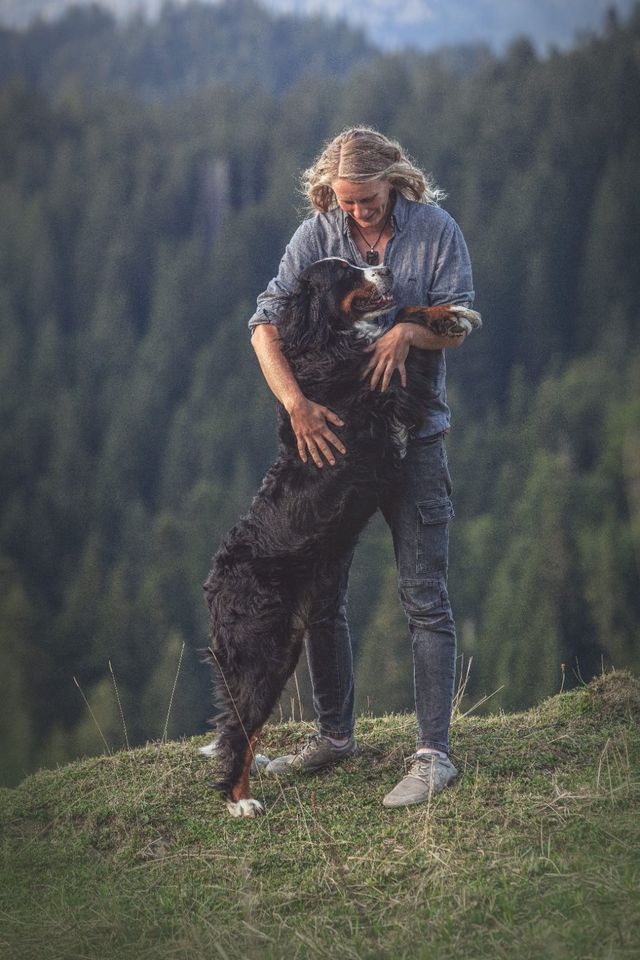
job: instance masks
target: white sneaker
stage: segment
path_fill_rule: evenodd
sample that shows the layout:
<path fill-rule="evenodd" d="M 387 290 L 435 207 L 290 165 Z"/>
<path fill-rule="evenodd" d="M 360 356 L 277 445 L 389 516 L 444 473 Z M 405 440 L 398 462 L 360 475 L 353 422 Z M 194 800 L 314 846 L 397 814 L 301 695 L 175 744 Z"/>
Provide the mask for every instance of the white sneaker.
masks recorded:
<path fill-rule="evenodd" d="M 401 807 L 424 802 L 450 784 L 458 775 L 458 771 L 448 758 L 444 759 L 436 754 L 416 754 L 409 758 L 412 762 L 407 775 L 383 798 L 383 805 L 390 808 Z"/>

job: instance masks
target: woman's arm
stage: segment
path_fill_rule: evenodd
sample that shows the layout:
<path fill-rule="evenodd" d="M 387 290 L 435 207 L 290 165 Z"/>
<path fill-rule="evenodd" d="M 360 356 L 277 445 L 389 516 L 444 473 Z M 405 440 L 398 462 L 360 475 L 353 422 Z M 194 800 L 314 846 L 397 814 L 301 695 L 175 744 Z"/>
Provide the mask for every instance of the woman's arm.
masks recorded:
<path fill-rule="evenodd" d="M 248 322 L 249 328 L 266 323 L 273 323 L 277 324 L 284 311 L 286 301 L 294 288 L 297 278 L 307 266 L 324 255 L 319 245 L 316 218 L 312 218 L 302 222 L 297 229 L 286 247 L 280 262 L 277 275 L 270 281 L 266 289 L 257 298 L 256 311 Z"/>
<path fill-rule="evenodd" d="M 280 263 L 278 274 L 258 298 L 256 313 L 249 319 L 249 326 L 252 331 L 251 341 L 267 384 L 289 414 L 301 460 L 306 463 L 309 453 L 317 467 L 322 468 L 325 462 L 322 455 L 331 466 L 335 464 L 335 450 L 345 454 L 345 448 L 329 425 L 342 426 L 343 422 L 333 411 L 306 398 L 302 392 L 287 360 L 281 351 L 277 324 L 282 314 L 286 298 L 294 287 L 296 279 L 305 267 L 323 255 L 318 245 L 315 218 L 302 222 L 287 247 Z"/>

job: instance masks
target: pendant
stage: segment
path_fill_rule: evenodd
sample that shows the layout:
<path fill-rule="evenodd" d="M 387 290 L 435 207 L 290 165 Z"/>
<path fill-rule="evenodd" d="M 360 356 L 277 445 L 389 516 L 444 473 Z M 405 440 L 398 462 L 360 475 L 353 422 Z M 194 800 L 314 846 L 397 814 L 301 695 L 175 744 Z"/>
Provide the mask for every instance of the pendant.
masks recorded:
<path fill-rule="evenodd" d="M 366 255 L 366 262 L 370 265 L 374 266 L 379 264 L 379 256 L 378 252 L 374 249 L 370 249 Z"/>

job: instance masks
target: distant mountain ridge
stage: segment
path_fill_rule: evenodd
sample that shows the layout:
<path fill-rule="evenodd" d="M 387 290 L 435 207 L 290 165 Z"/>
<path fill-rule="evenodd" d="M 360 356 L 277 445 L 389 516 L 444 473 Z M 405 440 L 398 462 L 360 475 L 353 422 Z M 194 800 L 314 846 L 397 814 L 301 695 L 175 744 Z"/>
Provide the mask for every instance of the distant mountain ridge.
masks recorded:
<path fill-rule="evenodd" d="M 352 26 L 363 29 L 372 42 L 385 49 L 414 46 L 425 51 L 442 46 L 484 42 L 498 50 L 503 49 L 515 36 L 528 35 L 539 50 L 544 51 L 552 47 L 565 48 L 571 45 L 580 31 L 599 31 L 609 10 L 614 9 L 623 17 L 634 7 L 634 0 L 513 0 L 508 5 L 501 0 L 371 0 L 352 0 L 348 3 L 338 0 L 262 0 L 265 7 L 277 13 L 345 20 Z M 0 0 L 0 24 L 23 28 L 39 15 L 47 19 L 57 17 L 72 5 L 87 6 L 94 0 Z M 101 0 L 101 4 L 124 18 L 141 11 L 150 16 L 157 15 L 164 0 Z M 189 0 L 172 0 L 178 6 Z M 202 0 L 217 4 L 225 0 Z"/>

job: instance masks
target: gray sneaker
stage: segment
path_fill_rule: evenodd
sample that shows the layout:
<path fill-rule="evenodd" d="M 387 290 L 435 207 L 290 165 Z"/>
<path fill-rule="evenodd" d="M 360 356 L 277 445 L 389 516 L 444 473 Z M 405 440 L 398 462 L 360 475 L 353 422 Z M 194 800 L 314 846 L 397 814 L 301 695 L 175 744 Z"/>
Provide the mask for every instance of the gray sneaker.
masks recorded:
<path fill-rule="evenodd" d="M 330 766 L 356 754 L 359 750 L 353 734 L 343 746 L 336 746 L 327 738 L 316 733 L 308 736 L 302 748 L 296 753 L 278 757 L 270 761 L 264 771 L 269 776 L 285 776 L 291 774 L 314 772 Z"/>
<path fill-rule="evenodd" d="M 431 796 L 441 791 L 457 777 L 458 771 L 449 759 L 444 759 L 435 754 L 415 755 L 409 758 L 412 762 L 408 773 L 397 785 L 393 790 L 384 797 L 383 802 L 384 807 L 402 807 L 427 801 Z"/>

